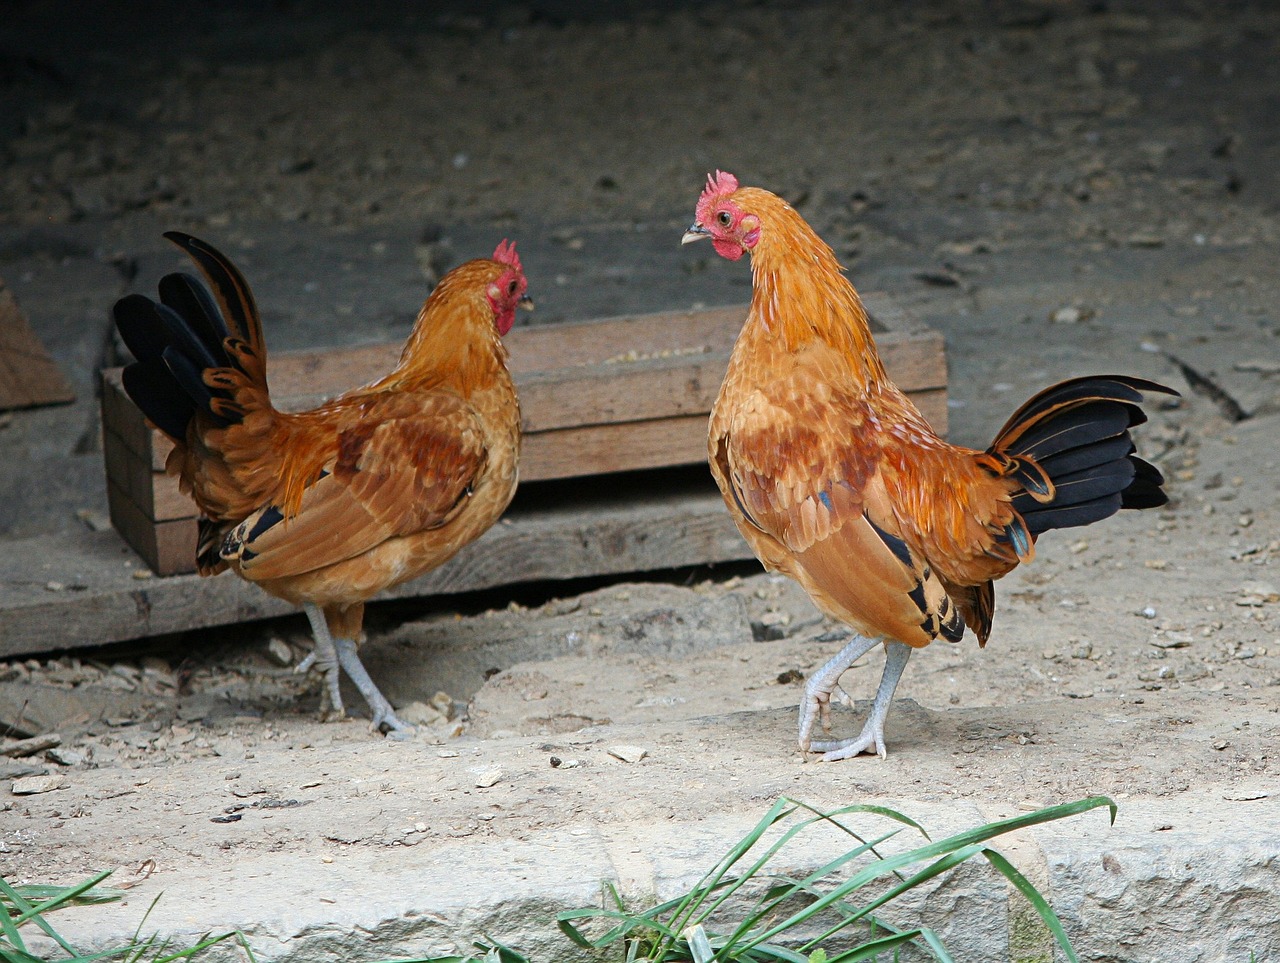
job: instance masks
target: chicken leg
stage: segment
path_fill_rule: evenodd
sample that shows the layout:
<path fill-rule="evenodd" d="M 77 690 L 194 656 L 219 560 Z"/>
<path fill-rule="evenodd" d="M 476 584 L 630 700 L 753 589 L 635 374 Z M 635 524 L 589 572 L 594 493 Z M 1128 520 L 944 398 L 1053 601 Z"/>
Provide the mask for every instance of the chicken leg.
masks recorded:
<path fill-rule="evenodd" d="M 346 717 L 340 690 L 341 671 L 345 670 L 365 699 L 371 713 L 371 728 L 375 731 L 412 733 L 412 727 L 398 719 L 391 705 L 372 680 L 359 658 L 354 640 L 348 639 L 333 639 L 322 609 L 311 603 L 305 603 L 304 609 L 312 628 L 315 645 L 313 652 L 298 667 L 297 671 L 305 672 L 315 665 L 322 673 L 324 685 L 321 698 L 321 717 L 340 719 Z"/>
<path fill-rule="evenodd" d="M 847 759 L 870 750 L 885 758 L 884 724 L 893 695 L 912 652 L 911 647 L 896 641 L 855 636 L 842 650 L 810 678 L 805 688 L 805 698 L 800 710 L 799 739 L 802 751 L 820 752 L 824 761 Z M 821 717 L 824 729 L 829 729 L 829 706 L 832 695 L 837 693 L 837 699 L 847 704 L 852 701 L 838 684 L 839 676 L 872 647 L 883 640 L 886 646 L 886 661 L 870 715 L 859 736 L 846 740 L 811 742 L 813 723 Z"/>

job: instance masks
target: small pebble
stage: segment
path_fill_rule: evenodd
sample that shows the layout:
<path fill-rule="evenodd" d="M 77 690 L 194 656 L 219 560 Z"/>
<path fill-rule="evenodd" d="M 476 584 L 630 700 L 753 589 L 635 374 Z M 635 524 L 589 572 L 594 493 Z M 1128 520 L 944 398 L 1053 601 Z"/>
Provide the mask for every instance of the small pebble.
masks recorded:
<path fill-rule="evenodd" d="M 488 788 L 497 784 L 502 779 L 502 770 L 496 767 L 492 767 L 476 771 L 474 775 L 474 785 L 478 788 Z"/>
<path fill-rule="evenodd" d="M 619 745 L 607 749 L 608 754 L 624 762 L 631 763 L 635 763 L 641 761 L 647 754 L 647 749 L 641 747 L 630 745 Z"/>
<path fill-rule="evenodd" d="M 291 665 L 294 660 L 293 652 L 289 645 L 277 637 L 272 637 L 267 644 L 267 655 L 274 663 L 282 667 Z"/>

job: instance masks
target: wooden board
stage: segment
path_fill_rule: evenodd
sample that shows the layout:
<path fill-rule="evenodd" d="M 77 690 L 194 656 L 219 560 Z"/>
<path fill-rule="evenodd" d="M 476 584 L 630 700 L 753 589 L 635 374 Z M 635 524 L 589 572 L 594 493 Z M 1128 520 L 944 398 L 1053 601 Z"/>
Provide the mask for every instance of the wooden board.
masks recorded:
<path fill-rule="evenodd" d="M 520 500 L 506 518 L 443 567 L 383 594 L 380 598 L 408 598 L 473 591 L 511 584 L 649 571 L 751 558 L 749 550 L 734 526 L 708 474 L 689 469 L 658 473 L 658 480 L 621 476 L 617 498 L 600 492 L 583 494 L 575 482 L 543 486 L 543 498 Z M 283 615 L 296 610 L 229 572 L 207 579 L 194 574 L 141 578 L 146 568 L 116 532 L 77 531 L 11 542 L 0 560 L 0 658 L 73 648 Z"/>
<path fill-rule="evenodd" d="M 0 409 L 5 410 L 74 401 L 75 395 L 65 377 L 32 330 L 30 325 L 4 281 L 0 278 Z"/>
<path fill-rule="evenodd" d="M 505 337 L 522 408 L 521 484 L 704 462 L 706 422 L 747 309 L 744 305 L 695 311 L 671 312 L 517 329 Z M 195 508 L 163 468 L 173 442 L 149 426 L 123 391 L 119 369 L 104 372 L 102 408 L 107 472 L 114 494 L 111 505 L 113 523 L 158 575 L 194 571 Z M 865 297 L 885 367 L 940 433 L 946 432 L 946 362 L 941 334 L 910 322 L 887 298 L 875 294 Z M 283 410 L 301 410 L 381 376 L 395 365 L 401 346 L 385 344 L 333 350 L 284 353 L 268 360 L 272 397 Z"/>

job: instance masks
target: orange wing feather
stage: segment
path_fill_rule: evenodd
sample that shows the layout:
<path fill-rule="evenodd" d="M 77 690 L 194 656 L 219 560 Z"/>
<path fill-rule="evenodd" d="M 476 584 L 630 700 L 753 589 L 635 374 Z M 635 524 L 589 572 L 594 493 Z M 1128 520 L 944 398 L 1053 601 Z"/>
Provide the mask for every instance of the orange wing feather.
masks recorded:
<path fill-rule="evenodd" d="M 312 571 L 362 554 L 387 540 L 417 534 L 443 525 L 461 508 L 487 460 L 483 434 L 475 413 L 455 395 L 438 393 L 425 396 L 382 394 L 345 407 L 358 410 L 359 417 L 324 426 L 329 442 L 327 458 L 307 457 L 308 463 L 323 462 L 293 511 L 283 511 L 276 505 L 261 507 L 230 534 L 224 556 L 237 558 L 241 573 L 254 581 L 264 581 Z"/>

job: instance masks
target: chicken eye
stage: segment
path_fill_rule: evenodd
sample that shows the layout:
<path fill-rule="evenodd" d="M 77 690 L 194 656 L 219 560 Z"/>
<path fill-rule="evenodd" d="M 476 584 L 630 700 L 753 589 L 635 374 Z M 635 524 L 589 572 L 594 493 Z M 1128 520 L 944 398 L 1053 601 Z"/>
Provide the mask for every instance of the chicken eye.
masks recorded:
<path fill-rule="evenodd" d="M 516 292 L 518 285 L 517 281 L 513 278 L 508 285 L 507 292 L 508 296 L 513 296 Z"/>
<path fill-rule="evenodd" d="M 726 210 L 722 210 L 717 214 L 717 219 L 721 226 L 726 227 L 731 226 L 732 220 L 731 214 Z"/>

